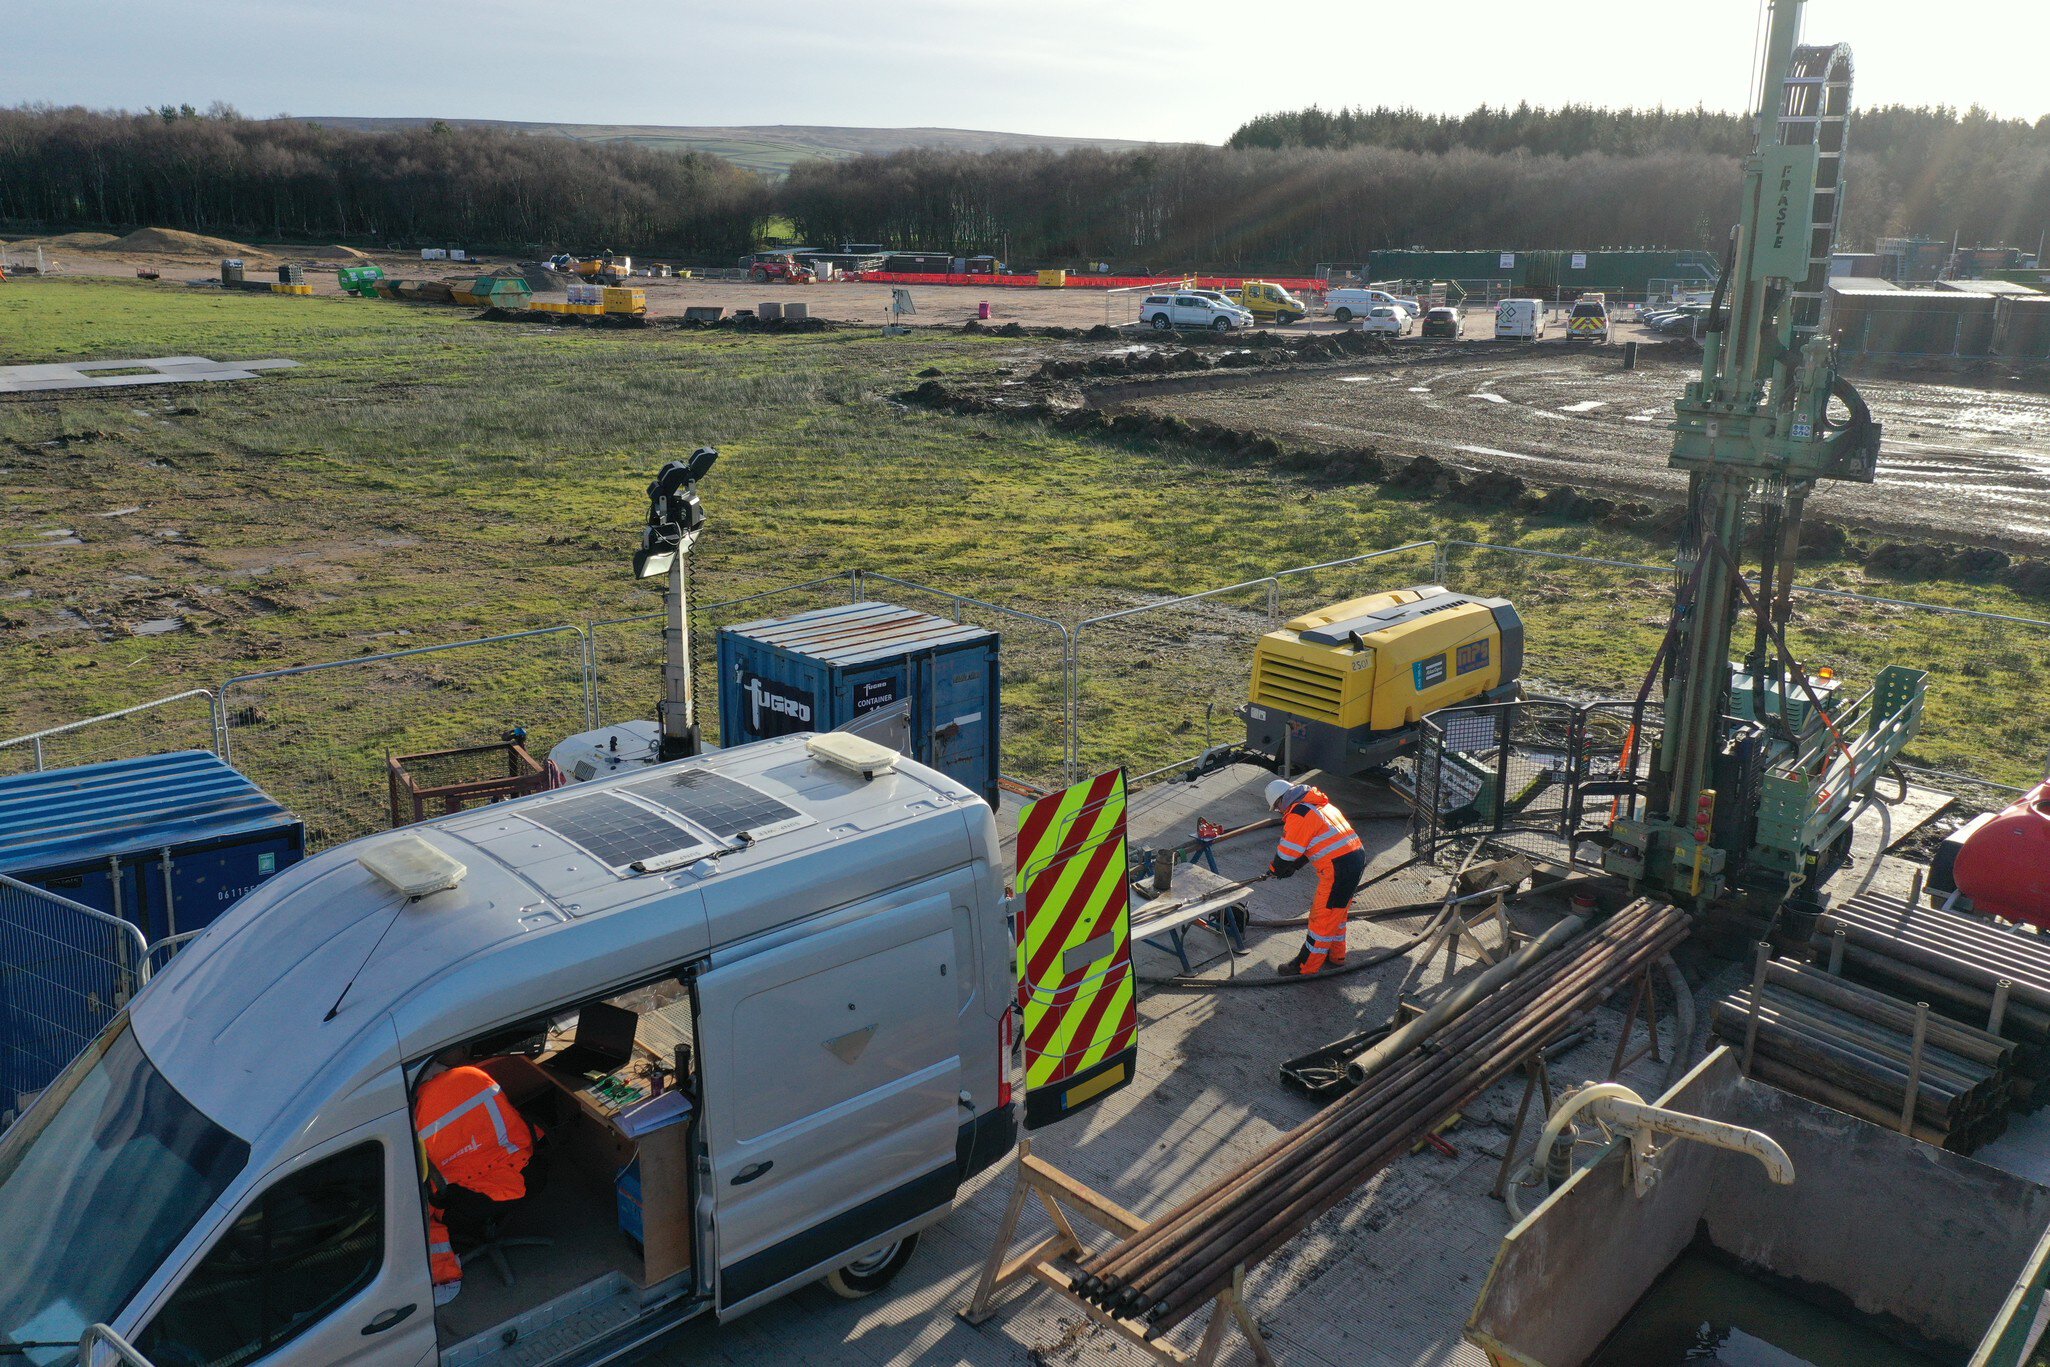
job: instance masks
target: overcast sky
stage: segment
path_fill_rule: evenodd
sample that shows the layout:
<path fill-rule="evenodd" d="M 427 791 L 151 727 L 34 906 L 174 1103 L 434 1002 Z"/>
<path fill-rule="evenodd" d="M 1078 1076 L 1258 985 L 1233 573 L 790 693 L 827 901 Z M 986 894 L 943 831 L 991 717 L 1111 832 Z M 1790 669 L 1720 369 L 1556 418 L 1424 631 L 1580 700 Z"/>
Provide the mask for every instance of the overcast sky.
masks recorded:
<path fill-rule="evenodd" d="M 761 0 L 64 0 L 0 0 L 9 33 L 0 47 L 0 100 L 127 108 L 224 100 L 248 114 L 429 116 L 639 124 L 937 126 L 1103 137 L 1219 142 L 1249 116 L 1283 107 L 1389 103 L 1460 113 L 1479 104 L 1744 105 L 1757 10 L 1754 0 L 1454 0 L 1396 5 L 1384 0 L 856 0 L 800 5 Z M 2040 0 L 1985 0 L 1956 8 L 1926 0 L 1811 0 L 1805 38 L 1853 44 L 1857 103 L 1979 103 L 2000 114 L 2036 118 L 2050 112 L 2041 63 L 2050 46 L 2050 5 Z"/>

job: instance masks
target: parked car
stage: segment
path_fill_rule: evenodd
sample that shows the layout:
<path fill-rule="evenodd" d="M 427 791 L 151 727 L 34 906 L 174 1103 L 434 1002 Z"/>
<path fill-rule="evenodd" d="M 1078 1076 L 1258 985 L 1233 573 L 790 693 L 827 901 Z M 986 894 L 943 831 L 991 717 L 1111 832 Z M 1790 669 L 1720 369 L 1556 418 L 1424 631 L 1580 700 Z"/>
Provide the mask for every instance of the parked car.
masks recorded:
<path fill-rule="evenodd" d="M 1179 292 L 1148 296 L 1141 307 L 1140 321 L 1160 331 L 1182 328 L 1206 328 L 1221 332 L 1254 326 L 1252 313 L 1214 292 Z"/>
<path fill-rule="evenodd" d="M 1605 344 L 1611 340 L 1611 322 L 1604 297 L 1600 295 L 1583 295 L 1574 305 L 1567 321 L 1567 341 L 1584 341 Z"/>
<path fill-rule="evenodd" d="M 1406 336 L 1414 329 L 1415 321 L 1407 310 L 1398 305 L 1389 304 L 1373 306 L 1360 322 L 1359 329 L 1362 333 L 1395 336 Z"/>
<path fill-rule="evenodd" d="M 1421 336 L 1460 339 L 1463 329 L 1463 319 L 1458 309 L 1450 306 L 1438 306 L 1428 311 L 1421 325 Z"/>

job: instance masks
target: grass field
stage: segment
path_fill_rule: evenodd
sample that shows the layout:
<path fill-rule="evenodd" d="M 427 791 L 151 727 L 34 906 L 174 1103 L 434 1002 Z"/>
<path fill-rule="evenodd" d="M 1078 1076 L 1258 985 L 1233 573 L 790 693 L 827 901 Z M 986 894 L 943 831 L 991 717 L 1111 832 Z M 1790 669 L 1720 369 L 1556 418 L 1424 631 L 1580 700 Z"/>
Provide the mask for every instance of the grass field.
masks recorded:
<path fill-rule="evenodd" d="M 887 339 L 863 330 L 771 338 L 712 332 L 582 332 L 474 322 L 467 312 L 390 303 L 218 293 L 136 283 L 53 280 L 0 286 L 4 361 L 161 356 L 292 357 L 303 367 L 244 383 L 0 404 L 0 738 L 247 672 L 656 609 L 626 570 L 655 468 L 705 442 L 724 453 L 704 490 L 712 521 L 698 557 L 702 595 L 710 600 L 864 566 L 1072 621 L 1097 612 L 1418 539 L 1459 537 L 1655 562 L 1669 551 L 1644 539 L 1349 487 L 1328 487 L 1165 449 L 1075 439 L 1033 426 L 905 408 L 889 400 L 918 374 L 1025 362 L 1036 342 L 934 333 Z M 241 719 L 302 774 L 348 793 L 376 792 L 385 747 L 494 736 L 517 721 L 545 740 L 572 722 L 561 701 L 572 667 L 566 641 L 551 639 L 497 656 L 429 657 L 256 699 Z M 1859 686 L 1888 658 L 1923 663 L 1939 676 L 1919 759 L 2017 783 L 2037 773 L 2050 738 L 2038 699 L 2045 669 L 2043 641 L 1927 616 L 1829 607 L 1804 638 Z M 1258 595 L 1239 595 L 1194 613 L 1142 618 L 1084 637 L 1085 759 L 1161 763 L 1201 747 L 1206 702 L 1228 707 L 1264 610 Z M 1531 619 L 1531 673 L 1556 686 L 1634 693 L 1663 625 L 1665 584 L 1653 574 L 1572 571 L 1496 558 L 1462 566 L 1458 587 L 1508 591 Z M 1014 726 L 1006 769 L 1045 773 L 1058 757 L 1059 692 L 1050 649 L 1020 630 L 1008 685 L 1028 724 Z M 656 692 L 653 628 L 624 628 L 604 685 L 609 707 L 646 712 Z M 1811 569 L 1806 580 L 2043 616 L 2005 592 L 1958 584 L 1867 585 L 1853 568 Z M 1425 575 L 1429 560 L 1414 555 L 1373 571 L 1289 583 L 1284 609 Z"/>

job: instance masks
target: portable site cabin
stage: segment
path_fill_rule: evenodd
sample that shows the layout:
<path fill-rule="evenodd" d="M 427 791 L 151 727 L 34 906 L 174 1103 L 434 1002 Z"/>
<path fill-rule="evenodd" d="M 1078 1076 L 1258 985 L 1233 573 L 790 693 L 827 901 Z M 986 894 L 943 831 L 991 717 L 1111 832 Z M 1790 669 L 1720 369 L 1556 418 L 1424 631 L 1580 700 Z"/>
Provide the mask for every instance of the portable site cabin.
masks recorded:
<path fill-rule="evenodd" d="M 994 815 L 972 792 L 932 770 L 845 737 L 789 737 L 537 795 L 366 838 L 316 854 L 249 895 L 160 974 L 0 1141 L 0 1342 L 74 1343 L 91 1323 L 108 1323 L 157 1365 L 262 1359 L 268 1367 L 529 1362 L 606 1363 L 697 1314 L 736 1315 L 829 1272 L 859 1289 L 895 1270 L 916 1231 L 946 1215 L 960 1181 L 1010 1151 L 1016 1132 L 1005 1061 L 1014 972 Z M 436 1059 L 482 1067 L 549 1136 L 549 1177 L 506 1217 L 505 1235 L 545 1235 L 551 1247 L 511 1250 L 512 1285 L 477 1267 L 447 1304 L 434 1306 L 412 1089 Z M 560 1052 L 592 1020 L 632 1015 L 626 1059 L 594 1084 Z M 622 1103 L 612 1082 L 644 1087 Z"/>

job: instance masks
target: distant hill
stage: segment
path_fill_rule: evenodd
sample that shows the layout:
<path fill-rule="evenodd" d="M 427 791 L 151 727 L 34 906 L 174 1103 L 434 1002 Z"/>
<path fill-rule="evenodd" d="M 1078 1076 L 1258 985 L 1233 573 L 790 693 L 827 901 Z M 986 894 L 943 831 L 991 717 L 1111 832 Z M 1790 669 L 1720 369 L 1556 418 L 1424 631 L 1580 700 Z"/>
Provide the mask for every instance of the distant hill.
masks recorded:
<path fill-rule="evenodd" d="M 1066 137 L 946 128 L 865 128 L 787 125 L 731 127 L 585 124 L 465 119 L 447 119 L 451 126 L 488 127 L 595 142 L 625 142 L 658 149 L 708 152 L 770 176 L 782 176 L 796 161 L 813 158 L 840 160 L 867 153 L 886 153 L 916 147 L 966 152 L 1024 149 L 1066 150 L 1085 147 L 1125 151 L 1149 145 L 1135 140 Z M 437 122 L 434 118 L 308 116 L 302 120 L 335 128 L 375 131 L 422 127 Z"/>

